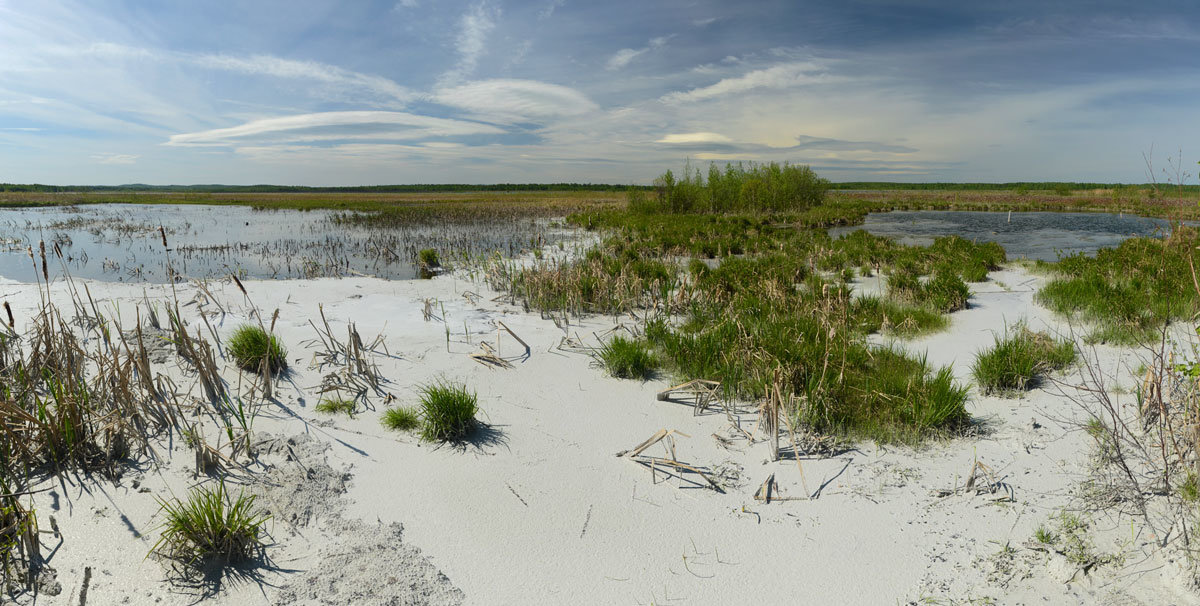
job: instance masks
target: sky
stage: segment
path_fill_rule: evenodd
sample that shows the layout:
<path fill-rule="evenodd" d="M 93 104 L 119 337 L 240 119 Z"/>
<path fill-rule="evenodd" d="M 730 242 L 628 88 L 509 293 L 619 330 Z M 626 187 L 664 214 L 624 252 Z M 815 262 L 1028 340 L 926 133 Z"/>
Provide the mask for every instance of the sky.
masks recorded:
<path fill-rule="evenodd" d="M 1178 164 L 1193 184 L 1200 153 L 1200 5 L 1194 2 L 954 1 L 502 0 L 87 1 L 0 0 L 0 182 L 67 184 L 242 184 L 341 185 L 552 182 L 649 183 L 666 169 L 740 161 L 806 164 L 833 181 L 1048 181 L 1128 182 L 1167 181 Z"/>

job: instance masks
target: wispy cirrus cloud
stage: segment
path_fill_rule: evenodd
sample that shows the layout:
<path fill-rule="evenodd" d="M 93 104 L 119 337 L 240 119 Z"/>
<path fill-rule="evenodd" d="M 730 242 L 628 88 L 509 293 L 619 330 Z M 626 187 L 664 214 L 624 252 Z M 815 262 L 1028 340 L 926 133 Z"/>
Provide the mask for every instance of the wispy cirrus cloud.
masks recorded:
<path fill-rule="evenodd" d="M 616 71 L 624 68 L 636 59 L 651 52 L 664 48 L 673 35 L 667 36 L 655 37 L 648 42 L 647 46 L 636 49 L 628 48 L 621 49 L 609 58 L 605 64 L 605 69 L 609 71 Z"/>
<path fill-rule="evenodd" d="M 496 25 L 496 21 L 501 11 L 488 0 L 484 0 L 469 8 L 459 19 L 457 35 L 455 41 L 455 48 L 458 54 L 458 62 L 452 69 L 444 73 L 438 81 L 444 85 L 456 84 L 474 73 L 480 57 L 485 53 L 487 37 Z"/>
<path fill-rule="evenodd" d="M 172 146 L 229 146 L 247 142 L 305 142 L 368 139 L 393 139 L 397 140 L 479 135 L 499 135 L 506 131 L 491 125 L 468 121 L 430 117 L 403 112 L 375 111 L 343 111 L 305 114 L 256 120 L 232 127 L 173 135 L 165 145 Z"/>
<path fill-rule="evenodd" d="M 365 74 L 318 62 L 292 60 L 269 55 L 236 56 L 220 54 L 191 54 L 173 53 L 174 58 L 204 68 L 253 75 L 259 75 L 279 78 L 307 80 L 349 88 L 399 102 L 407 102 L 415 96 L 411 91 L 389 79 L 374 75 Z"/>
<path fill-rule="evenodd" d="M 712 85 L 697 88 L 684 92 L 674 92 L 663 96 L 660 100 L 670 103 L 682 103 L 700 101 L 761 89 L 786 89 L 808 84 L 827 83 L 845 78 L 830 76 L 825 65 L 812 61 L 786 63 L 752 71 L 740 76 L 723 79 Z"/>
<path fill-rule="evenodd" d="M 480 116 L 500 121 L 539 120 L 549 118 L 581 115 L 595 110 L 599 107 L 582 93 L 568 87 L 531 80 L 503 79 L 492 79 L 470 82 L 460 85 L 438 89 L 428 98 L 436 103 L 464 110 Z"/>
<path fill-rule="evenodd" d="M 668 134 L 660 139 L 656 140 L 656 143 L 673 144 L 687 144 L 728 143 L 733 142 L 729 137 L 717 133 L 707 132 L 690 133 Z"/>
<path fill-rule="evenodd" d="M 102 154 L 94 154 L 90 156 L 93 161 L 100 164 L 121 165 L 135 164 L 140 155 L 130 154 L 104 153 Z"/>

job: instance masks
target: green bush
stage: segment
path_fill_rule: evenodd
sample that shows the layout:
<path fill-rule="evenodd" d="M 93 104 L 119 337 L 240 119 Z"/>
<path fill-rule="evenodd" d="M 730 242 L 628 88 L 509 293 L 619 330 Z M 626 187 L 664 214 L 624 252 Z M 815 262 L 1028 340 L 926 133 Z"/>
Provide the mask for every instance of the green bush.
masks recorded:
<path fill-rule="evenodd" d="M 1002 336 L 995 334 L 993 347 L 977 354 L 972 370 L 975 379 L 983 393 L 1007 393 L 1031 388 L 1038 377 L 1052 371 L 1064 368 L 1075 360 L 1076 351 L 1072 343 L 1056 340 L 1045 333 L 1031 331 L 1022 325 Z"/>
<path fill-rule="evenodd" d="M 651 377 L 658 364 L 656 359 L 644 344 L 621 336 L 615 336 L 601 347 L 597 355 L 610 375 L 619 378 L 638 379 L 645 380 Z"/>
<path fill-rule="evenodd" d="M 275 336 L 270 334 L 260 326 L 252 324 L 244 324 L 236 328 L 227 341 L 227 350 L 239 367 L 245 370 L 253 372 L 260 372 L 265 362 L 272 374 L 287 367 L 286 350 L 279 342 Z"/>
<path fill-rule="evenodd" d="M 458 440 L 467 436 L 476 427 L 477 396 L 464 385 L 454 384 L 443 380 L 421 387 L 422 438 L 428 441 L 445 441 Z"/>
<path fill-rule="evenodd" d="M 151 551 L 188 565 L 237 564 L 253 558 L 263 547 L 263 526 L 270 516 L 256 511 L 254 507 L 255 496 L 242 493 L 235 499 L 230 499 L 222 480 L 215 488 L 199 487 L 191 491 L 186 502 L 158 500 L 162 511 L 165 515 L 161 537 Z"/>

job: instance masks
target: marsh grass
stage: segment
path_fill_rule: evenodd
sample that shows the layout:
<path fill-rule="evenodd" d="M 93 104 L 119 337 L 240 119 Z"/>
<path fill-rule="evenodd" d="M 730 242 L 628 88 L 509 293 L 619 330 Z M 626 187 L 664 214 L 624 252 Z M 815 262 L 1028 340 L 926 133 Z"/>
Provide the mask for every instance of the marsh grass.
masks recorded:
<path fill-rule="evenodd" d="M 352 399 L 336 397 L 334 398 L 324 398 L 319 401 L 315 407 L 315 411 L 327 414 L 344 414 L 348 416 L 353 417 L 357 407 L 356 402 Z"/>
<path fill-rule="evenodd" d="M 464 385 L 441 379 L 420 388 L 421 438 L 427 441 L 456 441 L 467 437 L 477 425 L 476 415 L 478 411 L 476 394 Z"/>
<path fill-rule="evenodd" d="M 417 411 L 407 407 L 395 407 L 385 410 L 381 418 L 381 424 L 388 429 L 398 431 L 410 431 L 420 428 L 422 424 L 422 420 Z"/>
<path fill-rule="evenodd" d="M 271 517 L 255 509 L 255 496 L 243 493 L 232 499 L 222 480 L 213 488 L 200 486 L 191 490 L 186 501 L 159 499 L 160 511 L 164 517 L 160 539 L 150 551 L 189 567 L 213 565 L 224 566 L 241 564 L 256 557 L 264 549 L 265 524 Z"/>
<path fill-rule="evenodd" d="M 972 368 L 972 373 L 981 391 L 986 394 L 994 393 L 1007 394 L 1033 387 L 1038 379 L 1048 373 L 1065 368 L 1076 360 L 1076 350 L 1073 343 L 1058 340 L 1043 332 L 1032 331 L 1023 325 L 1019 325 L 1002 335 L 995 335 L 992 347 L 978 353 Z"/>
<path fill-rule="evenodd" d="M 1058 313 L 1079 318 L 1092 324 L 1092 331 L 1084 338 L 1088 342 L 1107 342 L 1130 345 L 1153 340 L 1157 330 L 1174 320 L 1188 317 L 1197 311 L 1198 295 L 1192 279 L 1200 235 L 1194 227 L 1178 226 L 1166 239 L 1130 238 L 1114 248 L 1100 250 L 1093 258 L 1081 254 L 1064 257 L 1056 263 L 1042 266 L 1054 276 L 1037 295 L 1037 300 Z"/>
<path fill-rule="evenodd" d="M 421 266 L 428 268 L 436 268 L 440 266 L 440 258 L 436 249 L 428 248 L 419 251 L 418 256 L 418 261 Z"/>
<path fill-rule="evenodd" d="M 265 367 L 273 374 L 287 368 L 286 351 L 275 335 L 269 333 L 260 326 L 252 324 L 243 324 L 235 329 L 231 336 L 225 341 L 227 350 L 234 360 L 238 367 L 251 372 L 259 372 Z"/>
<path fill-rule="evenodd" d="M 621 378 L 646 380 L 652 377 L 659 364 L 656 358 L 644 343 L 618 335 L 606 342 L 597 352 L 597 356 L 609 374 L 614 377 Z"/>

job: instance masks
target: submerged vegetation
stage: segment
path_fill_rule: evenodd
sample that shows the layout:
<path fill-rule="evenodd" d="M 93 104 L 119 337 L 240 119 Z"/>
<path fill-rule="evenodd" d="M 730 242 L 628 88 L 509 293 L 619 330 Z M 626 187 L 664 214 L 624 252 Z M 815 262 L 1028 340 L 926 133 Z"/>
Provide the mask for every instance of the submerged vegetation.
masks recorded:
<path fill-rule="evenodd" d="M 1002 336 L 997 334 L 991 347 L 977 354 L 971 371 L 982 393 L 1009 393 L 1031 388 L 1040 377 L 1050 372 L 1060 370 L 1071 364 L 1077 358 L 1074 343 L 1055 339 L 1044 332 L 1035 332 L 1021 324 L 1010 329 Z"/>

